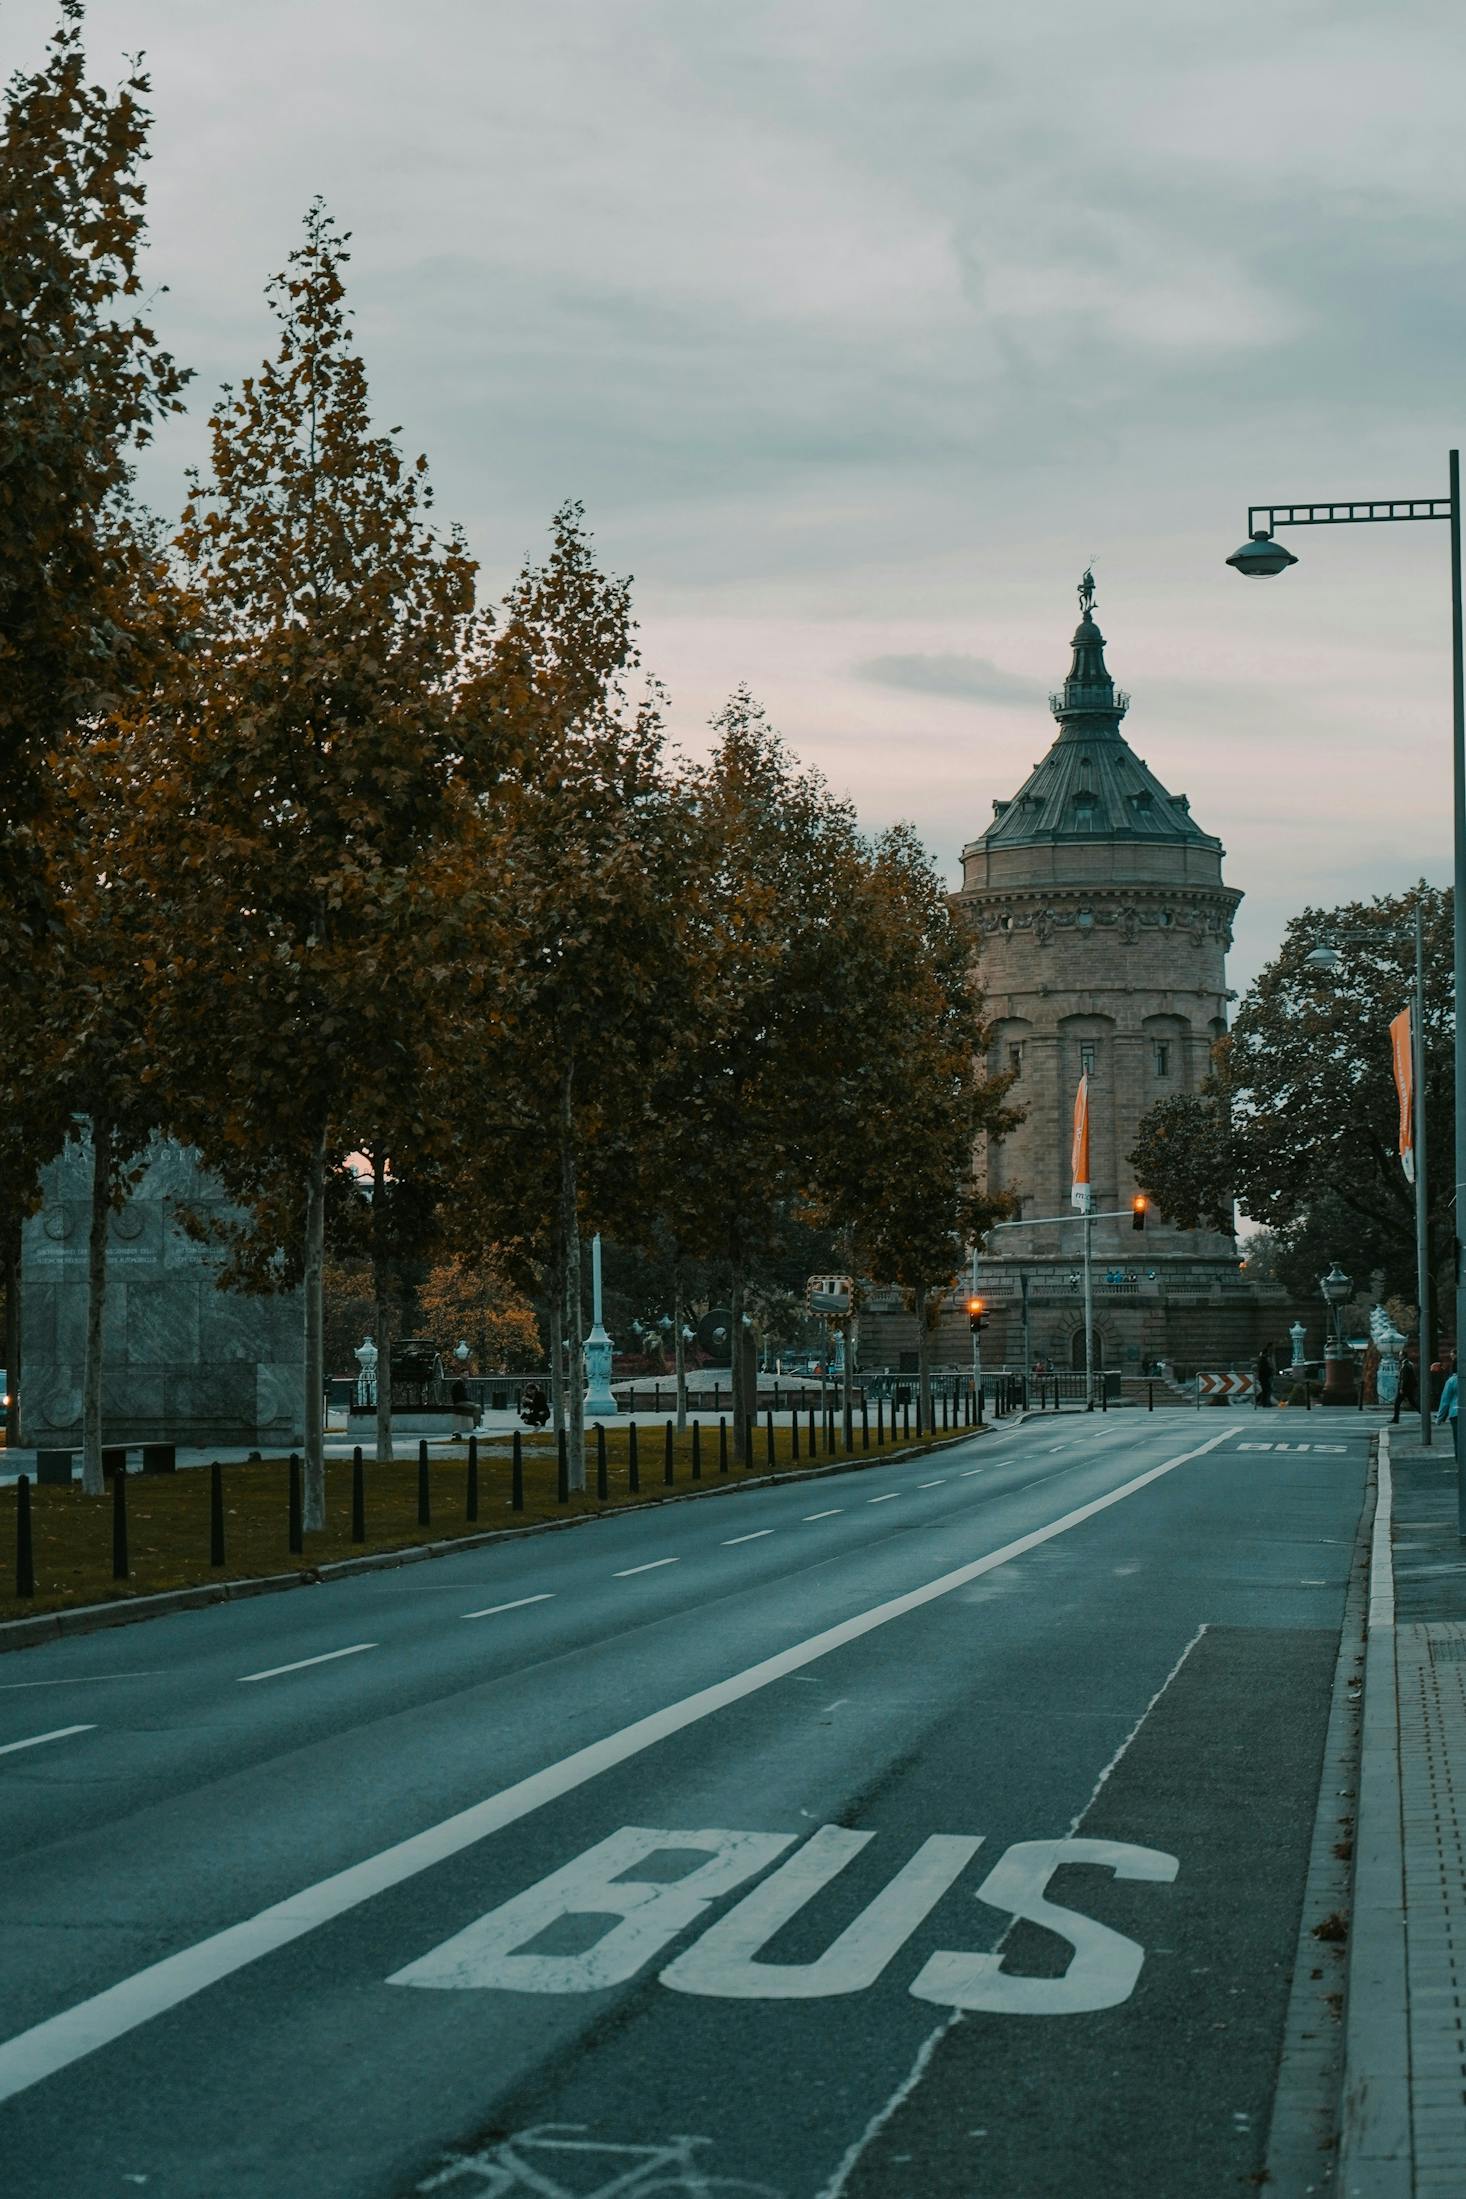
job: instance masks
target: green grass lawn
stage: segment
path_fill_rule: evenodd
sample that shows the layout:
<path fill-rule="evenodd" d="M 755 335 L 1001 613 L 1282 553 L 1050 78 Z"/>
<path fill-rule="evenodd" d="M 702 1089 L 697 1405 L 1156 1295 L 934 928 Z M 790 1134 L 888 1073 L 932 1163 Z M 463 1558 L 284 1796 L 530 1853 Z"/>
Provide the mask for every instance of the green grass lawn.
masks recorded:
<path fill-rule="evenodd" d="M 16 1489 L 0 1488 L 0 1620 L 204 1583 L 302 1570 L 368 1551 L 383 1551 L 701 1493 L 770 1473 L 845 1461 L 838 1420 L 833 1453 L 825 1450 L 822 1430 L 811 1458 L 807 1422 L 800 1425 L 798 1458 L 794 1458 L 787 1419 L 774 1431 L 774 1461 L 770 1467 L 765 1424 L 755 1430 L 752 1474 L 730 1459 L 728 1473 L 719 1473 L 718 1425 L 700 1426 L 701 1479 L 693 1479 L 693 1430 L 674 1436 L 672 1486 L 664 1480 L 665 1437 L 662 1429 L 638 1428 L 640 1492 L 629 1488 L 628 1427 L 607 1430 L 607 1499 L 597 1500 L 595 1442 L 588 1444 L 588 1489 L 558 1502 L 556 1445 L 552 1434 L 524 1438 L 524 1510 L 512 1510 L 509 1443 L 480 1446 L 478 1519 L 467 1519 L 467 1447 L 429 1458 L 431 1524 L 418 1523 L 418 1470 L 414 1445 L 399 1438 L 404 1456 L 390 1465 L 365 1464 L 365 1545 L 351 1542 L 351 1462 L 329 1459 L 326 1466 L 326 1524 L 295 1557 L 288 1549 L 288 1463 L 283 1457 L 223 1468 L 226 1563 L 219 1569 L 209 1564 L 209 1470 L 189 1468 L 174 1475 L 127 1477 L 129 1576 L 126 1583 L 112 1578 L 112 1492 L 88 1498 L 78 1484 L 31 1488 L 36 1594 L 22 1600 L 15 1595 Z M 877 1446 L 875 1429 L 864 1452 L 857 1421 L 851 1459 L 921 1455 L 944 1433 Z"/>

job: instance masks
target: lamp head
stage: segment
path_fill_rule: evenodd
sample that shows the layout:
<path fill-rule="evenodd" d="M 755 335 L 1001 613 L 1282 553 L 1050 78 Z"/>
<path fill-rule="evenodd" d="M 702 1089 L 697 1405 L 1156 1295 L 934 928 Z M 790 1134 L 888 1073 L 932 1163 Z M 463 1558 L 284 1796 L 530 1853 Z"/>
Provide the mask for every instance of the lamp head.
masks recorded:
<path fill-rule="evenodd" d="M 1278 574 L 1297 562 L 1297 558 L 1266 531 L 1258 530 L 1226 560 L 1227 564 L 1242 574 L 1253 577 L 1266 577 Z"/>
<path fill-rule="evenodd" d="M 1321 973 L 1331 973 L 1337 968 L 1340 958 L 1338 950 L 1328 945 L 1321 945 L 1312 949 L 1304 958 L 1304 965 L 1307 969 Z"/>

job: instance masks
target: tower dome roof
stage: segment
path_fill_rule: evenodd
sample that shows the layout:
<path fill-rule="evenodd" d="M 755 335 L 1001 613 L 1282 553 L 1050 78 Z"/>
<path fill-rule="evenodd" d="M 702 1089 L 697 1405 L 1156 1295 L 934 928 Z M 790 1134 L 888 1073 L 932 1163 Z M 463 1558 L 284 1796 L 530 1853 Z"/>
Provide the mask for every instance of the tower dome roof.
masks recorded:
<path fill-rule="evenodd" d="M 1080 590 L 1082 616 L 1072 638 L 1072 664 L 1062 687 L 1049 698 L 1059 731 L 1053 745 L 1012 799 L 994 802 L 994 819 L 972 846 L 990 848 L 1101 840 L 1188 843 L 1220 849 L 1220 841 L 1202 832 L 1191 817 L 1187 797 L 1170 793 L 1123 737 L 1119 726 L 1129 707 L 1130 696 L 1115 687 L 1104 658 L 1104 637 L 1093 616 L 1093 580 L 1087 572 Z"/>

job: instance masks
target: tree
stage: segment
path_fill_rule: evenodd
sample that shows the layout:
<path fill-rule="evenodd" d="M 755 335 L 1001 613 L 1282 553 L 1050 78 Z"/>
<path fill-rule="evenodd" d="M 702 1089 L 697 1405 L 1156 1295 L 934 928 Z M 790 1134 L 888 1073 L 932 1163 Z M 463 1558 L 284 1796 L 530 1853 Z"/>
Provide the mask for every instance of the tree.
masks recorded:
<path fill-rule="evenodd" d="M 1183 1227 L 1234 1228 L 1234 1200 L 1249 1216 L 1304 1246 L 1314 1214 L 1353 1234 L 1353 1244 L 1332 1240 L 1359 1273 L 1383 1265 L 1391 1288 L 1414 1296 L 1414 1198 L 1397 1158 L 1398 1111 L 1387 1026 L 1406 1002 L 1413 970 L 1411 931 L 1417 900 L 1425 913 L 1425 1102 L 1428 1150 L 1435 1159 L 1429 1227 L 1432 1274 L 1449 1287 L 1454 1232 L 1451 1189 L 1453 976 L 1452 897 L 1422 884 L 1407 894 L 1301 913 L 1289 922 L 1281 951 L 1250 988 L 1201 1092 L 1163 1102 L 1143 1120 L 1131 1164 L 1168 1218 Z M 1347 936 L 1335 971 L 1321 974 L 1306 962 L 1315 945 Z"/>
<path fill-rule="evenodd" d="M 844 1034 L 853 1003 L 848 978 L 860 844 L 850 806 L 835 799 L 819 775 L 799 770 L 752 695 L 740 687 L 713 722 L 716 747 L 706 767 L 688 776 L 681 807 L 696 829 L 695 891 L 681 896 L 677 963 L 687 1002 L 672 1026 L 675 1040 L 649 1066 L 661 1216 L 675 1251 L 715 1262 L 728 1276 L 735 1446 L 742 1453 L 751 1408 L 741 1344 L 748 1291 L 814 1194 L 822 1124 L 851 1065 Z"/>
<path fill-rule="evenodd" d="M 418 1295 L 423 1317 L 430 1331 L 451 1350 L 460 1341 L 469 1343 L 474 1371 L 532 1371 L 541 1364 L 542 1352 L 534 1309 L 503 1272 L 492 1247 L 472 1253 L 454 1252 L 436 1262 L 429 1270 Z"/>
<path fill-rule="evenodd" d="M 648 1115 L 645 1064 L 676 1011 L 676 913 L 689 871 L 685 824 L 664 765 L 660 691 L 651 683 L 633 700 L 627 683 L 638 662 L 628 583 L 599 572 L 578 505 L 557 512 L 547 561 L 524 569 L 508 597 L 484 674 L 465 702 L 466 754 L 498 774 L 480 797 L 481 846 L 473 870 L 486 881 L 475 978 L 491 1011 L 477 1028 L 473 1057 L 477 1190 L 470 1201 L 483 1237 L 540 1258 L 549 1288 L 551 1369 L 560 1402 L 562 1327 L 569 1372 L 567 1408 L 571 1486 L 585 1486 L 580 1235 L 603 1218 Z"/>
<path fill-rule="evenodd" d="M 137 643 L 131 575 L 120 547 L 132 458 L 162 416 L 180 410 L 185 375 L 136 312 L 145 221 L 141 174 L 149 135 L 148 78 L 135 67 L 115 95 L 86 82 L 81 0 L 60 0 L 60 22 L 43 69 L 11 78 L 0 117 L 0 703 L 0 773 L 6 796 L 0 827 L 0 903 L 13 927 L 3 945 L 13 1008 L 17 937 L 37 939 L 45 911 L 39 832 L 51 798 L 47 759 L 61 739 L 135 682 Z"/>
<path fill-rule="evenodd" d="M 851 968 L 849 1036 L 853 1072 L 833 1094 L 820 1166 L 825 1210 L 841 1232 L 857 1308 L 863 1276 L 900 1286 L 917 1319 L 919 1387 L 924 1425 L 931 1426 L 930 1340 L 941 1293 L 957 1278 L 969 1247 L 1014 1207 L 1011 1197 L 987 1194 L 977 1184 L 973 1159 L 979 1138 L 1001 1137 L 1022 1118 L 1006 1101 L 1013 1075 L 986 1073 L 990 1042 L 967 939 L 959 927 L 943 884 L 911 827 L 900 824 L 879 837 L 861 883 L 855 910 L 859 963 Z"/>
<path fill-rule="evenodd" d="M 178 542 L 198 612 L 194 673 L 153 791 L 151 866 L 165 979 L 156 1035 L 166 1105 L 238 1196 L 257 1203 L 284 1170 L 296 1186 L 305 1306 L 306 1527 L 323 1524 L 322 1287 L 327 1186 L 367 1129 L 399 1132 L 405 1055 L 435 995 L 448 994 L 454 973 L 443 957 L 449 901 L 473 890 L 462 869 L 465 802 L 454 723 L 459 683 L 478 646 L 473 564 L 459 540 L 433 533 L 424 459 L 404 464 L 393 436 L 372 428 L 366 377 L 344 310 L 346 243 L 318 203 L 307 214 L 305 242 L 266 292 L 281 330 L 276 356 L 218 402 L 211 417 L 212 481 L 194 479 Z"/>

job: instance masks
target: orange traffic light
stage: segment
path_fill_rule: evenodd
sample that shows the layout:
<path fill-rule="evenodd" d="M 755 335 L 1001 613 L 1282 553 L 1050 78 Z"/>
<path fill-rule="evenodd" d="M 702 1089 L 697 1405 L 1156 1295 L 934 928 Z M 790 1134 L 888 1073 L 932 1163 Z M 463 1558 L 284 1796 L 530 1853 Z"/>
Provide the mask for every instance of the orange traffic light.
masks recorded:
<path fill-rule="evenodd" d="M 1138 1231 L 1144 1231 L 1149 1204 L 1148 1197 L 1144 1194 L 1137 1194 L 1132 1201 L 1132 1229 Z"/>
<path fill-rule="evenodd" d="M 985 1301 L 980 1296 L 970 1296 L 967 1301 L 967 1309 L 970 1315 L 981 1315 L 985 1309 Z"/>

